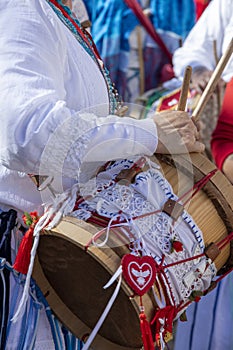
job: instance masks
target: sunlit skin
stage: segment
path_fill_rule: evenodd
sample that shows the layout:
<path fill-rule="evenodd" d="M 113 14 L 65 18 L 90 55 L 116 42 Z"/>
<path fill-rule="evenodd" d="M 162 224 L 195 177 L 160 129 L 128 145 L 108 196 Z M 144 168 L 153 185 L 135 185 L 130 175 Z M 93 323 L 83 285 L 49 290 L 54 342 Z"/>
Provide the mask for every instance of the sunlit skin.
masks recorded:
<path fill-rule="evenodd" d="M 228 156 L 225 160 L 223 164 L 222 170 L 223 172 L 232 184 L 233 184 L 233 154 L 232 154 Z"/>
<path fill-rule="evenodd" d="M 72 9 L 72 0 L 62 0 L 62 3 L 70 8 L 71 11 Z"/>
<path fill-rule="evenodd" d="M 171 153 L 171 151 L 175 153 L 194 152 L 204 152 L 204 144 L 198 141 L 199 135 L 198 131 L 196 127 L 186 112 L 176 111 L 166 111 L 166 112 L 155 114 L 154 118 L 153 118 L 157 128 L 159 142 L 155 153 Z M 67 6 L 72 10 L 72 0 L 62 0 L 63 4 Z"/>
<path fill-rule="evenodd" d="M 187 112 L 179 111 L 164 111 L 154 115 L 153 119 L 156 124 L 159 142 L 155 153 L 169 153 L 176 154 L 188 152 L 203 152 L 205 148 L 204 144 L 199 141 L 199 133 L 197 128 L 190 117 Z"/>
<path fill-rule="evenodd" d="M 198 93 L 202 94 L 208 83 L 213 73 L 214 72 L 207 69 L 205 67 L 199 66 L 201 67 L 197 67 L 194 69 L 193 70 L 190 87 L 195 89 Z M 217 90 L 218 88 L 219 92 L 223 92 L 226 86 L 226 84 L 224 80 L 223 79 L 219 79 L 219 81 L 217 85 Z"/>

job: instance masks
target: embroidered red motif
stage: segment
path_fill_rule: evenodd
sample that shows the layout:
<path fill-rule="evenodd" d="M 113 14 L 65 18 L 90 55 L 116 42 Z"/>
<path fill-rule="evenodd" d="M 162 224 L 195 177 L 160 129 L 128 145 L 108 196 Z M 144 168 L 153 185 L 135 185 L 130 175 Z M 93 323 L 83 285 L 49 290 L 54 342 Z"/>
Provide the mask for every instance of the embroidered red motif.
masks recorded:
<path fill-rule="evenodd" d="M 156 266 L 155 262 L 153 258 L 149 256 L 145 256 L 141 257 L 132 255 L 127 253 L 122 259 L 122 269 L 123 275 L 125 279 L 128 284 L 133 290 L 137 295 L 141 296 L 147 292 L 153 284 L 155 280 L 156 272 Z"/>

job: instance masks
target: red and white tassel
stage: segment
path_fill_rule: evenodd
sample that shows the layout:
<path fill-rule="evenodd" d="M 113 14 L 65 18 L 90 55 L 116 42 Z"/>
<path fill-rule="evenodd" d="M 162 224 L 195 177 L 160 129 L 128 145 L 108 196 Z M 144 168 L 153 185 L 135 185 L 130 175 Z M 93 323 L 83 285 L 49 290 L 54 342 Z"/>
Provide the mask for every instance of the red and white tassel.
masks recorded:
<path fill-rule="evenodd" d="M 144 311 L 142 311 L 139 316 L 140 320 L 140 325 L 144 350 L 154 350 L 154 344 L 151 330 L 150 325 L 146 318 Z"/>
<path fill-rule="evenodd" d="M 39 217 L 37 211 L 29 213 L 25 212 L 23 216 L 23 220 L 24 222 L 29 228 L 23 237 L 20 244 L 15 261 L 13 267 L 15 270 L 23 274 L 27 274 L 30 262 L 31 250 L 32 250 L 34 229 L 36 224 L 39 220 Z"/>
<path fill-rule="evenodd" d="M 18 251 L 13 267 L 15 270 L 21 273 L 26 275 L 28 271 L 28 269 L 30 262 L 30 256 L 33 243 L 33 239 L 34 227 L 30 227 L 22 238 Z"/>

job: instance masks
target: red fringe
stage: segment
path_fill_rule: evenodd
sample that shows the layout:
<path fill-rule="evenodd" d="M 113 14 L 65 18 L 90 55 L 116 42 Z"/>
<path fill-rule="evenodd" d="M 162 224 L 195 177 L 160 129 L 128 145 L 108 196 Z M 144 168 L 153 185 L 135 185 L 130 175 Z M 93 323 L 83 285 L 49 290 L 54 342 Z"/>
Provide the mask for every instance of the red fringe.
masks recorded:
<path fill-rule="evenodd" d="M 23 274 L 27 274 L 30 262 L 30 255 L 32 247 L 33 241 L 33 236 L 34 228 L 30 227 L 26 233 L 25 234 L 21 241 L 19 248 L 13 267 L 15 270 Z"/>
<path fill-rule="evenodd" d="M 144 350 L 154 350 L 154 344 L 153 340 L 150 326 L 146 318 L 146 316 L 142 311 L 140 314 L 140 325 Z"/>

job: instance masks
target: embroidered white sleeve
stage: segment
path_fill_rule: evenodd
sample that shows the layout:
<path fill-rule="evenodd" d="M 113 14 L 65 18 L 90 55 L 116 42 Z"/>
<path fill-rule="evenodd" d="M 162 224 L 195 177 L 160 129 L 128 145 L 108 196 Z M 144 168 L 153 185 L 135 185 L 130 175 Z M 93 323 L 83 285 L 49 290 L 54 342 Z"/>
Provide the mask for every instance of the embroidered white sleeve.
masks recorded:
<path fill-rule="evenodd" d="M 39 1 L 35 7 L 35 0 L 20 4 L 16 3 L 7 3 L 6 16 L 0 17 L 0 32 L 5 32 L 0 41 L 1 53 L 0 58 L 1 73 L 0 96 L 1 114 L 0 163 L 12 170 L 43 175 L 53 175 L 58 173 L 72 177 L 76 177 L 81 164 L 84 159 L 88 162 L 98 161 L 103 162 L 110 159 L 142 154 L 150 155 L 155 151 L 157 144 L 156 128 L 153 121 L 137 121 L 130 118 L 123 118 L 112 116 L 106 118 L 98 118 L 94 114 L 78 115 L 79 111 L 99 103 L 108 103 L 107 99 L 106 85 L 98 67 L 77 42 L 77 48 L 69 44 L 70 33 L 57 18 L 45 2 Z M 91 91 L 86 83 L 89 78 L 86 73 L 85 67 L 95 80 L 95 85 Z M 78 60 L 78 64 L 75 56 L 84 57 L 88 62 L 88 66 Z M 10 27 L 12 31 L 3 31 L 6 26 Z M 100 95 L 106 97 L 100 102 Z"/>
<path fill-rule="evenodd" d="M 154 122 L 150 120 L 137 121 L 131 118 L 119 118 L 115 116 L 109 116 L 105 118 L 99 118 L 93 114 L 78 114 L 71 118 L 67 118 L 64 124 L 56 129 L 56 130 L 51 136 L 43 152 L 40 162 L 40 173 L 53 174 L 75 178 L 79 175 L 81 165 L 87 168 L 85 172 L 89 171 L 91 176 L 93 171 L 101 164 L 109 160 L 112 160 L 131 157 L 137 155 L 152 155 L 157 146 L 157 134 Z"/>
<path fill-rule="evenodd" d="M 225 51 L 232 37 L 233 21 L 232 15 L 233 5 L 232 1 L 228 0 L 224 1 L 220 0 L 216 0 L 210 2 L 210 3 L 196 24 L 190 32 L 183 45 L 183 46 L 175 51 L 173 58 L 174 69 L 177 77 L 182 77 L 186 66 L 190 65 L 194 68 L 201 65 L 205 67 L 209 70 L 214 70 L 216 64 L 216 60 L 214 52 L 214 42 L 216 39 L 217 53 L 219 59 Z M 222 76 L 224 80 L 228 81 L 232 75 L 233 58 L 231 58 L 228 65 L 224 71 Z M 211 20 L 215 17 L 215 21 Z"/>

